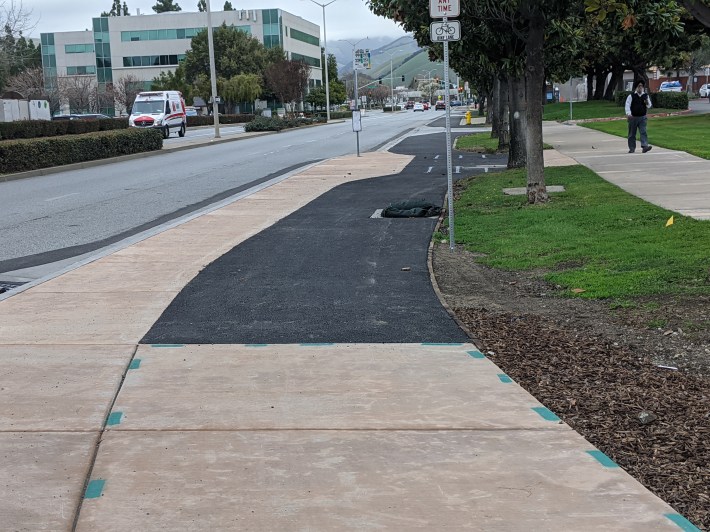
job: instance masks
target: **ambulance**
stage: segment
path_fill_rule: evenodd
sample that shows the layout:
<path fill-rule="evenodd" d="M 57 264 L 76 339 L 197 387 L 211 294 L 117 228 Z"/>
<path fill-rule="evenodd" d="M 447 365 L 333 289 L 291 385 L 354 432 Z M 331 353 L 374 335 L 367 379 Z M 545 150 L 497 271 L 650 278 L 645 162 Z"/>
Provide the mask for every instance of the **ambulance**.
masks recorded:
<path fill-rule="evenodd" d="M 133 105 L 129 119 L 129 126 L 139 128 L 155 128 L 161 130 L 164 138 L 168 138 L 171 130 L 177 130 L 180 137 L 184 137 L 186 130 L 186 118 L 185 103 L 180 92 L 176 91 L 154 91 L 150 92 L 142 92 L 138 94 Z"/>

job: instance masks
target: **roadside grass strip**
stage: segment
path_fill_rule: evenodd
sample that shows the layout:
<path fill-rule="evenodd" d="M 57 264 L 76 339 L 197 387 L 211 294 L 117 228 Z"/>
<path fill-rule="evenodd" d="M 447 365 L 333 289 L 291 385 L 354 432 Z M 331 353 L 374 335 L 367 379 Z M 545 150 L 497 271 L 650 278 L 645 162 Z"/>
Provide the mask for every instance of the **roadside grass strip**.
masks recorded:
<path fill-rule="evenodd" d="M 623 118 L 625 115 L 625 107 L 609 101 L 582 101 L 582 102 L 572 102 L 572 120 L 582 120 L 600 118 L 611 118 L 616 117 Z M 569 102 L 546 104 L 544 108 L 543 120 L 552 121 L 565 121 L 570 120 L 570 106 Z M 650 113 L 664 113 L 679 112 L 679 109 L 651 108 Z"/>
<path fill-rule="evenodd" d="M 710 159 L 710 143 L 708 139 L 708 132 L 710 128 L 710 114 L 700 115 L 650 118 L 648 124 L 649 144 L 674 150 L 683 151 L 702 158 Z M 628 134 L 626 121 L 587 123 L 581 125 L 588 128 L 626 138 Z"/>
<path fill-rule="evenodd" d="M 710 294 L 710 222 L 691 219 L 650 204 L 605 181 L 583 165 L 545 169 L 546 185 L 564 185 L 566 192 L 553 195 L 547 204 L 532 206 L 527 204 L 525 197 L 504 195 L 501 189 L 526 186 L 525 170 L 511 170 L 493 174 L 483 174 L 466 180 L 456 202 L 456 241 L 470 251 L 484 255 L 477 259 L 482 264 L 502 270 L 539 272 L 549 282 L 559 287 L 558 295 L 587 298 L 624 298 L 671 294 L 702 295 Z M 672 214 L 676 223 L 667 227 L 666 223 Z"/>
<path fill-rule="evenodd" d="M 489 154 L 494 154 L 499 153 L 498 147 L 499 143 L 498 138 L 492 138 L 490 133 L 485 132 L 483 133 L 478 133 L 457 137 L 454 147 L 458 150 Z M 553 146 L 545 143 L 543 144 L 544 150 L 553 149 Z M 503 150 L 503 152 L 507 152 L 507 150 Z"/>

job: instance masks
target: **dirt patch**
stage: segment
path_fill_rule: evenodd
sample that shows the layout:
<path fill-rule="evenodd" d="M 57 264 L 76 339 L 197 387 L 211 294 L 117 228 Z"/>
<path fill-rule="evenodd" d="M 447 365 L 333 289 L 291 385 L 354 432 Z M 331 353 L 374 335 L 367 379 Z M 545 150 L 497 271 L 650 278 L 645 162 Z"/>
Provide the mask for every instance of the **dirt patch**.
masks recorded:
<path fill-rule="evenodd" d="M 545 282 L 541 272 L 504 272 L 478 264 L 476 255 L 462 250 L 452 253 L 446 244 L 435 244 L 432 259 L 433 275 L 446 302 L 471 335 L 475 342 L 498 366 L 588 440 L 701 529 L 710 530 L 710 338 L 710 298 L 674 298 L 633 300 L 615 304 L 567 297 L 563 289 Z"/>

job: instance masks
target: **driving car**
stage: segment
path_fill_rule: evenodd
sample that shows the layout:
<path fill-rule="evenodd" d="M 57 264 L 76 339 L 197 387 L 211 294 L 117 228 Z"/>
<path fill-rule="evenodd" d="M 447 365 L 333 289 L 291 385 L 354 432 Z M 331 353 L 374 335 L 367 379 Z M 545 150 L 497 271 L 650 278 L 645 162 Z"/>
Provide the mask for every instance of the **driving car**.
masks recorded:
<path fill-rule="evenodd" d="M 414 102 L 412 101 L 407 101 L 405 105 L 405 109 L 410 110 L 408 109 L 413 109 L 414 105 Z"/>
<path fill-rule="evenodd" d="M 430 103 L 425 101 L 425 102 L 422 103 L 424 107 L 424 110 L 429 110 L 430 108 Z"/>
<path fill-rule="evenodd" d="M 418 102 L 413 105 L 413 110 L 414 112 L 419 111 L 424 111 L 424 107 L 422 103 Z"/>
<path fill-rule="evenodd" d="M 700 87 L 699 92 L 699 96 L 704 98 L 706 97 L 710 97 L 710 84 L 704 84 Z"/>
<path fill-rule="evenodd" d="M 682 92 L 682 84 L 678 81 L 670 81 L 668 82 L 662 82 L 659 89 L 660 92 Z"/>
<path fill-rule="evenodd" d="M 446 106 L 445 101 L 441 100 L 440 100 L 436 102 L 435 106 L 435 110 L 445 110 L 446 108 Z"/>

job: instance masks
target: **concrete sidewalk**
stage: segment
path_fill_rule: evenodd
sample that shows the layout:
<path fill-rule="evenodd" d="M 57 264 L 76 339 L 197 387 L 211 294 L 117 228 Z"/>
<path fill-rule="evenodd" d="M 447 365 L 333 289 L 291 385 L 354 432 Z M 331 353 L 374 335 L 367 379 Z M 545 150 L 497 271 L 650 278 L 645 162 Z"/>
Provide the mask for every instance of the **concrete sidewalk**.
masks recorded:
<path fill-rule="evenodd" d="M 540 404 L 470 344 L 139 345 L 142 337 L 189 280 L 227 251 L 344 182 L 400 173 L 413 157 L 385 152 L 330 160 L 243 199 L 0 301 L 0 451 L 0 523 L 7 530 L 317 530 L 410 529 L 535 530 L 694 530 L 691 525 Z"/>
<path fill-rule="evenodd" d="M 543 131 L 544 140 L 563 154 L 590 168 L 606 180 L 634 195 L 654 204 L 686 216 L 701 220 L 710 220 L 710 161 L 686 153 L 654 146 L 651 152 L 643 154 L 639 150 L 633 154 L 628 154 L 627 139 L 579 126 L 546 121 Z M 649 141 L 653 145 L 652 128 L 649 132 Z"/>

